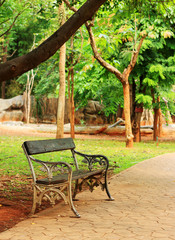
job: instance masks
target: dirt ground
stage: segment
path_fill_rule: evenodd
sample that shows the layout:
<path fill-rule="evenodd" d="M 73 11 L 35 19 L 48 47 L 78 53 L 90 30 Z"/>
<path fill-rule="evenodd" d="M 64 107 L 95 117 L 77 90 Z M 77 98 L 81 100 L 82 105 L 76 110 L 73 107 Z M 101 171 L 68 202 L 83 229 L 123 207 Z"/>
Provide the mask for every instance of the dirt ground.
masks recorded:
<path fill-rule="evenodd" d="M 32 205 L 32 199 L 33 193 L 31 185 L 31 179 L 22 179 L 24 184 L 20 186 L 20 192 L 19 189 L 18 183 L 21 178 L 18 176 L 11 178 L 9 176 L 5 176 L 1 178 L 0 185 L 0 232 L 4 231 L 12 227 L 17 223 L 27 218 L 30 212 Z M 17 126 L 7 126 L 0 124 L 0 136 L 6 135 L 13 136 L 35 136 L 55 138 L 55 134 L 50 132 L 39 131 L 34 128 L 25 127 Z M 119 136 L 111 136 L 103 134 L 91 135 L 84 135 L 76 134 L 75 138 L 82 139 L 108 139 L 120 141 L 124 141 L 125 137 L 121 135 Z M 170 141 L 175 140 L 175 131 L 170 130 L 166 131 L 163 138 L 160 139 L 160 141 Z M 146 141 L 147 140 L 152 140 L 152 134 L 142 136 L 142 140 Z M 41 208 L 36 211 L 40 211 L 49 206 L 45 203 Z M 65 137 L 69 137 L 69 134 L 65 134 Z"/>

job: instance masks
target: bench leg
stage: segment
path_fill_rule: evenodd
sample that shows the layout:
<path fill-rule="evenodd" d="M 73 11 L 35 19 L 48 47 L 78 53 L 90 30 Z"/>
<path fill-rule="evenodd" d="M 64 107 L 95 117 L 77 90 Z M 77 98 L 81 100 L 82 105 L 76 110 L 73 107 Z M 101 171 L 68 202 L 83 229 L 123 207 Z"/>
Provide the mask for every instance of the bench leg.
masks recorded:
<path fill-rule="evenodd" d="M 110 201 L 114 201 L 115 200 L 111 195 L 108 188 L 107 175 L 107 171 L 105 174 L 105 184 L 104 185 L 105 189 Z"/>
<path fill-rule="evenodd" d="M 75 186 L 73 192 L 72 198 L 74 201 L 76 196 L 78 192 L 77 188 L 78 190 L 78 180 L 75 181 Z"/>
<path fill-rule="evenodd" d="M 75 208 L 75 207 L 73 203 L 72 196 L 71 184 L 69 184 L 68 187 L 68 199 L 69 205 L 71 209 L 74 213 L 77 218 L 78 218 L 82 217 L 80 215 Z"/>
<path fill-rule="evenodd" d="M 68 202 L 65 194 L 62 192 L 66 187 L 62 189 L 59 189 L 59 187 L 48 186 L 44 187 L 43 186 L 41 187 L 37 185 L 34 185 L 33 188 L 33 202 L 32 209 L 30 215 L 33 215 L 35 212 L 37 204 L 39 204 L 39 207 L 42 203 L 43 197 L 46 197 L 47 201 L 49 201 L 52 206 L 56 205 L 55 204 L 55 202 L 58 196 L 64 200 L 65 204 L 69 203 Z M 54 193 L 57 195 L 49 195 L 49 193 Z"/>
<path fill-rule="evenodd" d="M 35 184 L 33 187 L 33 202 L 32 209 L 30 213 L 30 215 L 33 215 L 35 213 L 37 201 L 37 190 Z"/>

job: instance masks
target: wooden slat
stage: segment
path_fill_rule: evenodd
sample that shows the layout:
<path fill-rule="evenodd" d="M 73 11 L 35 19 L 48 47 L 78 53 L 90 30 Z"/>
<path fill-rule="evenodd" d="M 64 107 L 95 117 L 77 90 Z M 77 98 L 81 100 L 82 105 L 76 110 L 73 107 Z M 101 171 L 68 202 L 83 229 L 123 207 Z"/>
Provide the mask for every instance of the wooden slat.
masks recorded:
<path fill-rule="evenodd" d="M 90 171 L 82 170 L 75 171 L 74 170 L 72 179 L 75 180 L 85 178 L 92 176 L 98 175 L 102 173 L 103 171 L 103 169 L 99 169 L 99 170 Z M 54 176 L 50 182 L 48 179 L 48 178 L 43 179 L 39 180 L 36 181 L 37 184 L 43 184 L 47 185 L 52 184 L 57 184 L 66 182 L 68 179 L 68 174 L 59 174 L 61 175 Z"/>
<path fill-rule="evenodd" d="M 75 148 L 75 145 L 72 138 L 65 138 L 61 139 L 51 139 L 47 140 L 31 141 L 25 141 L 23 146 L 24 146 L 26 150 L 28 155 L 32 155 L 44 153 L 58 151 L 67 150 L 71 149 L 70 150 Z"/>
<path fill-rule="evenodd" d="M 104 169 L 97 169 L 99 170 L 89 171 L 80 170 L 73 172 L 73 176 L 72 179 L 75 180 L 83 178 L 92 176 L 97 175 L 102 173 Z"/>

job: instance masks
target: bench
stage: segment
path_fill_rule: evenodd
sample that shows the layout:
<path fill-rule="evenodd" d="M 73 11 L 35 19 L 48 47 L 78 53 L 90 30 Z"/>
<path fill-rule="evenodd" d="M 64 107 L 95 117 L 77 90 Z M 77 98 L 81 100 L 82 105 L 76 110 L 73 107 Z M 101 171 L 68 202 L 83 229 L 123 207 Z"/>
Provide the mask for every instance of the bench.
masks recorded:
<path fill-rule="evenodd" d="M 68 202 L 71 209 L 76 217 L 80 217 L 73 203 L 78 192 L 82 190 L 84 186 L 88 186 L 91 193 L 96 187 L 100 185 L 102 189 L 106 191 L 109 200 L 114 200 L 111 196 L 108 189 L 107 174 L 109 166 L 109 162 L 106 156 L 100 155 L 89 155 L 81 153 L 76 151 L 74 142 L 72 138 L 64 138 L 62 139 L 55 139 L 32 141 L 25 141 L 22 146 L 28 161 L 32 175 L 33 181 L 33 204 L 31 214 L 34 214 L 36 209 L 37 204 L 41 205 L 43 199 L 49 201 L 51 205 L 55 205 L 56 201 L 62 198 L 66 203 Z M 35 155 L 40 154 L 44 154 L 48 153 L 52 153 L 56 151 L 56 156 L 59 161 L 51 159 L 45 161 L 40 159 L 35 158 Z M 69 163 L 66 161 L 61 161 L 64 155 L 64 159 L 69 158 Z M 70 156 L 66 156 L 67 153 Z M 73 161 L 70 162 L 71 158 Z M 40 155 L 41 157 L 44 155 Z"/>

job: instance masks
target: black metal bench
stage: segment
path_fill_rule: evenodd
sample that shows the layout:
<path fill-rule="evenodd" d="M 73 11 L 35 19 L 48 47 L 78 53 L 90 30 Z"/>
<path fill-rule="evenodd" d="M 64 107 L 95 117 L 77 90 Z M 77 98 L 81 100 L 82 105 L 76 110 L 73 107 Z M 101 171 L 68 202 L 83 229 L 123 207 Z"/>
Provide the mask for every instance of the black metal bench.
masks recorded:
<path fill-rule="evenodd" d="M 40 140 L 36 141 L 25 141 L 22 146 L 29 163 L 29 164 L 33 179 L 33 204 L 31 214 L 34 214 L 36 209 L 37 204 L 41 205 L 42 199 L 49 200 L 53 206 L 58 199 L 63 198 L 65 203 L 69 203 L 70 207 L 76 216 L 76 217 L 80 217 L 79 213 L 75 209 L 73 202 L 77 193 L 82 190 L 83 186 L 85 185 L 89 187 L 90 191 L 93 191 L 94 187 L 101 185 L 103 191 L 105 189 L 110 201 L 111 200 L 115 200 L 111 196 L 108 189 L 107 177 L 107 173 L 109 165 L 109 162 L 106 156 L 100 155 L 89 155 L 85 154 L 75 151 L 75 146 L 74 142 L 72 138 L 65 138 L 61 139 Z M 47 153 L 52 152 L 65 151 L 69 150 L 71 158 L 73 158 L 72 164 L 65 161 L 44 161 L 36 159 L 33 155 Z M 79 166 L 79 160 L 81 160 L 81 164 Z"/>

